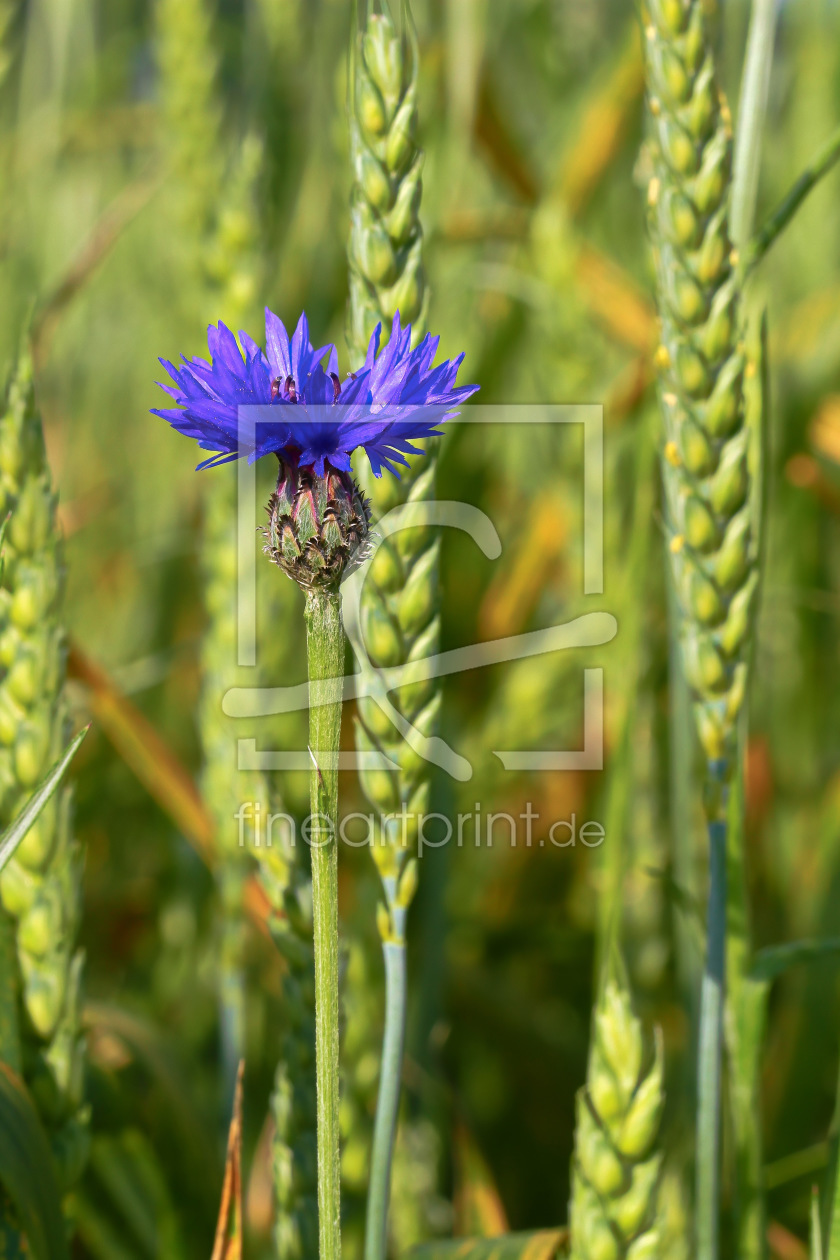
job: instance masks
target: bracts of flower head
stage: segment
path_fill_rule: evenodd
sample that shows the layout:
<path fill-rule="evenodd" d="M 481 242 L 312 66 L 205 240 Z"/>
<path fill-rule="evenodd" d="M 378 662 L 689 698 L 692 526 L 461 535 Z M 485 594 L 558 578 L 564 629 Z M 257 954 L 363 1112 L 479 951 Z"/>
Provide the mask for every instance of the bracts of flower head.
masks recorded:
<path fill-rule="evenodd" d="M 316 826 L 312 841 L 312 858 L 319 1245 L 321 1260 L 336 1260 L 340 1254 L 337 854 L 335 830 L 345 640 L 340 615 L 339 584 L 346 570 L 360 559 L 368 529 L 367 506 L 352 480 L 351 453 L 362 446 L 376 475 L 407 465 L 406 455 L 418 452 L 412 441 L 430 436 L 476 388 L 454 384 L 461 359 L 433 366 L 438 341 L 428 336 L 412 350 L 410 327 L 403 329 L 396 314 L 387 347 L 380 349 L 379 327 L 372 337 L 363 367 L 341 381 L 335 347 L 313 349 L 303 315 L 291 340 L 279 318 L 266 311 L 266 347 L 263 351 L 245 332 L 239 342 L 223 324 L 209 329 L 210 360 L 185 358 L 180 368 L 163 361 L 174 384 L 164 386 L 178 405 L 156 412 L 212 454 L 200 467 L 209 467 L 247 455 L 249 462 L 272 453 L 280 462 L 278 486 L 269 506 L 268 552 L 305 592 L 310 703 L 310 807 Z"/>
<path fill-rule="evenodd" d="M 31 357 L 24 349 L 15 365 L 0 415 L 0 448 L 3 452 L 0 492 L 3 514 L 11 513 L 5 534 L 0 609 L 0 822 L 4 827 L 19 812 L 46 771 L 66 746 L 68 722 L 64 696 L 65 637 L 61 616 L 64 582 L 63 546 L 56 518 L 56 496 L 51 485 L 40 416 L 35 403 Z M 84 1043 L 81 1027 L 83 954 L 77 948 L 83 854 L 73 834 L 70 788 L 55 793 L 0 875 L 1 916 L 10 918 L 14 933 L 20 1012 L 21 1055 L 19 1065 L 50 1138 L 62 1188 L 69 1188 L 81 1173 L 87 1154 L 89 1109 L 83 1101 Z M 14 973 L 3 972 L 2 983 L 15 982 Z"/>

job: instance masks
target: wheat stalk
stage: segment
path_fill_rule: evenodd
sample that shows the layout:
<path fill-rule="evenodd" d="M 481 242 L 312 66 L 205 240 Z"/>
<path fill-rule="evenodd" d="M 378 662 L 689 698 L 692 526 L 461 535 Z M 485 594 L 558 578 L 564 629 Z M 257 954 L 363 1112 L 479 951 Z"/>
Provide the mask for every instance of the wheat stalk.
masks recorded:
<path fill-rule="evenodd" d="M 0 825 L 8 825 L 66 744 L 69 724 L 64 697 L 65 637 L 61 621 L 64 584 L 63 551 L 44 443 L 41 418 L 35 403 L 31 356 L 26 349 L 19 356 L 11 376 L 0 421 L 0 490 L 5 511 L 12 513 L 6 533 L 0 607 Z M 83 856 L 72 829 L 70 789 L 63 788 L 52 798 L 0 876 L 0 899 L 14 925 L 20 993 L 23 1072 L 50 1136 L 62 1184 L 70 1187 L 80 1174 L 87 1155 L 89 1110 L 83 1101 L 83 1040 L 80 1025 L 83 956 L 76 948 Z"/>
<path fill-rule="evenodd" d="M 350 286 L 347 338 L 353 359 L 361 364 L 378 323 L 386 335 L 396 314 L 411 327 L 414 345 L 424 334 L 429 297 L 423 266 L 423 236 L 419 218 L 423 156 L 415 140 L 417 121 L 417 51 L 407 10 L 402 35 L 387 12 L 369 11 L 355 47 L 351 108 L 351 137 L 354 177 L 349 248 Z M 366 1239 L 366 1260 L 380 1260 L 386 1250 L 388 1201 L 398 1106 L 405 1023 L 406 960 L 405 921 L 416 883 L 416 867 L 409 855 L 415 839 L 410 821 L 401 835 L 401 823 L 381 827 L 373 850 L 385 897 L 378 918 L 386 975 L 385 1028 L 369 1182 Z M 439 641 L 438 542 L 435 532 L 414 527 L 380 545 L 362 591 L 362 614 L 366 649 L 374 668 L 393 666 L 435 651 Z M 360 751 L 380 751 L 400 767 L 397 773 L 361 771 L 361 788 L 380 816 L 405 808 L 414 819 L 429 807 L 429 767 L 414 755 L 375 703 L 364 699 L 358 705 L 355 740 Z M 400 504 L 433 498 L 438 443 L 428 443 L 425 455 L 401 473 L 401 480 L 365 478 L 374 520 Z M 433 680 L 401 691 L 398 702 L 405 718 L 426 736 L 435 734 L 441 692 Z"/>
<path fill-rule="evenodd" d="M 732 143 L 730 111 L 718 87 L 702 0 L 649 0 L 644 18 L 648 99 L 654 167 L 648 198 L 662 332 L 657 358 L 665 433 L 662 466 L 666 496 L 671 564 L 678 605 L 683 667 L 693 694 L 696 724 L 707 767 L 705 797 L 710 846 L 708 949 L 701 1001 L 701 1043 L 699 1052 L 697 1230 L 699 1258 L 710 1260 L 718 1251 L 721 1035 L 725 972 L 726 843 L 728 786 L 736 761 L 738 719 L 744 704 L 748 652 L 759 573 L 755 500 L 751 493 L 743 385 L 750 369 L 744 345 L 741 282 L 729 231 Z"/>

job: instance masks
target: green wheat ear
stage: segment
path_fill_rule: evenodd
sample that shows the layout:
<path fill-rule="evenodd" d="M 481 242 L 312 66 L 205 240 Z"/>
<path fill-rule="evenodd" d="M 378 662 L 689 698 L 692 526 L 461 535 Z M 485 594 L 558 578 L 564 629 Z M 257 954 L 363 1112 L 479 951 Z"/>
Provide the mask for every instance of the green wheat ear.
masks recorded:
<path fill-rule="evenodd" d="M 417 59 L 413 41 L 399 36 L 388 14 L 371 14 L 356 51 L 352 127 L 355 177 L 349 254 L 351 280 L 347 338 L 355 362 L 363 362 L 370 335 L 381 320 L 386 338 L 394 312 L 399 310 L 403 327 L 411 321 L 414 344 L 423 336 L 428 298 L 422 264 L 422 232 L 419 222 L 421 152 L 415 144 Z M 402 531 L 379 546 L 362 591 L 362 620 L 365 645 L 374 668 L 394 666 L 435 651 L 439 642 L 438 537 L 436 531 L 417 527 Z M 403 803 L 414 816 L 428 809 L 429 769 L 408 747 L 374 701 L 362 698 L 357 706 L 356 743 L 361 751 L 381 751 L 400 767 L 400 772 L 360 771 L 362 790 L 380 815 L 398 812 Z M 438 443 L 431 440 L 409 469 L 401 469 L 401 478 L 374 478 L 366 468 L 360 478 L 371 501 L 374 520 L 401 503 L 425 501 L 433 497 Z M 398 702 L 405 717 L 427 737 L 436 733 L 441 691 L 433 679 L 400 691 Z M 389 842 L 375 853 L 382 874 L 407 889 L 405 859 L 414 838 L 409 829 L 401 848 Z M 393 920 L 384 931 L 393 932 Z"/>
<path fill-rule="evenodd" d="M 61 620 L 64 585 L 63 553 L 40 418 L 35 402 L 31 356 L 24 349 L 13 369 L 0 419 L 0 511 L 11 514 L 5 536 L 0 609 L 0 826 L 9 825 L 50 765 L 57 760 L 68 741 L 68 719 L 64 696 L 65 636 Z M 4 913 L 13 922 L 19 975 L 21 1059 L 23 1073 L 50 1136 L 63 1186 L 70 1186 L 78 1178 L 87 1156 L 89 1108 L 83 1102 L 83 1039 L 80 1024 L 83 955 L 76 947 L 83 857 L 72 830 L 70 789 L 63 788 L 52 798 L 0 876 L 0 896 Z"/>
<path fill-rule="evenodd" d="M 662 1159 L 656 1143 L 663 1103 L 663 1054 L 661 1038 L 657 1032 L 653 1052 L 646 1050 L 641 1023 L 633 1012 L 631 998 L 622 976 L 609 977 L 595 1007 L 586 1085 L 578 1093 L 570 1210 L 571 1258 L 577 1260 L 652 1260 L 661 1254 L 657 1200 Z"/>
<path fill-rule="evenodd" d="M 681 635 L 685 672 L 694 693 L 698 734 L 709 762 L 732 764 L 737 716 L 744 700 L 746 655 L 758 581 L 758 570 L 748 467 L 748 433 L 745 421 L 744 385 L 747 368 L 736 258 L 729 237 L 729 195 L 732 142 L 729 110 L 718 89 L 701 0 L 649 0 L 644 31 L 655 173 L 648 188 L 651 239 L 654 249 L 662 336 L 657 358 L 665 435 L 662 464 L 669 516 L 671 564 L 681 609 Z"/>
<path fill-rule="evenodd" d="M 371 336 L 380 321 L 386 338 L 395 314 L 399 311 L 403 327 L 410 323 L 420 337 L 420 326 L 425 325 L 428 299 L 423 262 L 423 237 L 419 217 L 423 155 L 415 140 L 417 120 L 417 53 L 410 27 L 401 37 L 388 13 L 372 13 L 357 40 L 352 76 L 351 140 L 354 182 L 351 198 L 351 230 L 349 246 L 350 282 L 347 339 L 354 364 L 363 362 Z"/>

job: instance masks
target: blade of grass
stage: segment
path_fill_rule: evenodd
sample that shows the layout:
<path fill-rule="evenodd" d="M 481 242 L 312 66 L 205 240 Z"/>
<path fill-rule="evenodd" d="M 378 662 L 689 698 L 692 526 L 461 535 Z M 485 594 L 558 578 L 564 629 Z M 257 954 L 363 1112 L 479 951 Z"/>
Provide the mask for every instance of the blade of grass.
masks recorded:
<path fill-rule="evenodd" d="M 840 127 L 820 149 L 810 164 L 754 236 L 746 249 L 742 262 L 743 276 L 747 276 L 766 254 L 775 241 L 794 216 L 807 197 L 825 175 L 829 173 L 840 158 Z"/>
<path fill-rule="evenodd" d="M 737 250 L 745 248 L 751 235 L 757 199 L 761 156 L 761 143 L 766 114 L 778 8 L 777 0 L 753 0 L 752 11 L 745 58 L 735 143 L 730 227 L 733 242 Z"/>
<path fill-rule="evenodd" d="M 68 1260 L 69 1256 L 57 1177 L 47 1138 L 29 1094 L 22 1080 L 4 1063 L 0 1063 L 0 1179 L 16 1208 L 23 1231 L 35 1260 Z"/>
<path fill-rule="evenodd" d="M 237 1073 L 230 1126 L 228 1137 L 225 1171 L 220 1208 L 211 1260 L 242 1260 L 242 1189 L 241 1166 L 242 1126 L 242 1101 L 244 1061 L 240 1061 Z"/>
<path fill-rule="evenodd" d="M 59 785 L 68 767 L 90 728 L 89 724 L 79 732 L 70 743 L 62 756 L 50 770 L 20 813 L 0 837 L 0 872 L 4 868 Z"/>

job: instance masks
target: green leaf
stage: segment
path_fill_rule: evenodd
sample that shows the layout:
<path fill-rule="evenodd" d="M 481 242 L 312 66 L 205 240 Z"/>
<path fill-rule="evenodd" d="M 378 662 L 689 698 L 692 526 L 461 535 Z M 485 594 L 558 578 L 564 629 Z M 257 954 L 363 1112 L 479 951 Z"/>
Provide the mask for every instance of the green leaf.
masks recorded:
<path fill-rule="evenodd" d="M 70 1260 L 57 1178 L 48 1141 L 32 1101 L 22 1081 L 6 1064 L 0 1062 L 0 1179 L 16 1209 L 21 1226 L 35 1260 Z"/>
<path fill-rule="evenodd" d="M 802 941 L 765 948 L 756 953 L 750 972 L 750 979 L 770 983 L 792 966 L 817 960 L 823 957 L 840 954 L 840 936 L 817 940 L 807 939 Z"/>
<path fill-rule="evenodd" d="M 77 734 L 68 746 L 62 756 L 50 770 L 23 809 L 0 838 L 0 872 L 5 867 L 59 785 L 70 763 L 90 728 L 87 726 Z"/>
<path fill-rule="evenodd" d="M 531 1231 L 512 1233 L 492 1238 L 473 1238 L 442 1240 L 423 1244 L 413 1248 L 407 1254 L 409 1260 L 551 1260 L 567 1253 L 568 1231 L 563 1229 Z"/>

